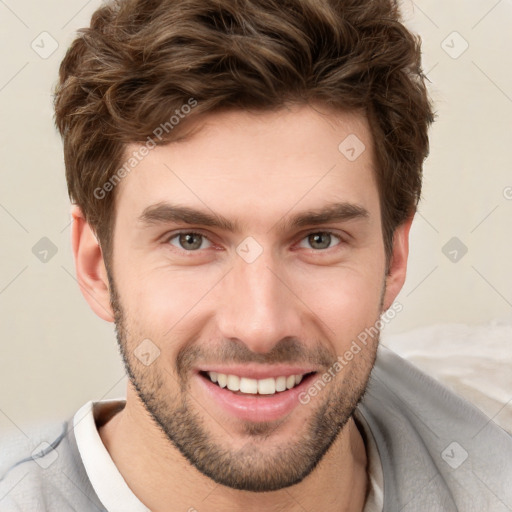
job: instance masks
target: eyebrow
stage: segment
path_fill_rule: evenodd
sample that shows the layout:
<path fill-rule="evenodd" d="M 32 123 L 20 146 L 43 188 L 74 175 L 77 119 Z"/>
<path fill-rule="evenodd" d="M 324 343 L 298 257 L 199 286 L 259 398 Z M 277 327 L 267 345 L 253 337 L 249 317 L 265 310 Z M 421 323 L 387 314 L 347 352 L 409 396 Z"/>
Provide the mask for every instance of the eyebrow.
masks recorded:
<path fill-rule="evenodd" d="M 174 205 L 167 202 L 161 202 L 145 208 L 138 220 L 143 226 L 147 226 L 170 223 L 180 223 L 190 225 L 199 225 L 217 228 L 229 232 L 238 233 L 242 231 L 240 223 L 232 221 L 220 215 L 184 206 Z M 341 222 L 357 219 L 366 219 L 370 216 L 368 210 L 358 204 L 346 202 L 330 203 L 320 208 L 307 210 L 293 216 L 288 219 L 284 218 L 273 225 L 278 225 L 278 230 L 283 231 L 301 227 L 318 225 L 326 223 Z"/>

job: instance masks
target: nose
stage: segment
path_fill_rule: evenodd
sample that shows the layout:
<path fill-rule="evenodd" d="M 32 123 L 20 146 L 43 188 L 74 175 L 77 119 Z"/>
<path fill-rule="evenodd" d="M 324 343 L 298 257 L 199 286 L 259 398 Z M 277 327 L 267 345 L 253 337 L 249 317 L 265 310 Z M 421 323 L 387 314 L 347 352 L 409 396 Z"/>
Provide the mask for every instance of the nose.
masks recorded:
<path fill-rule="evenodd" d="M 264 251 L 254 262 L 248 263 L 236 254 L 233 269 L 225 276 L 217 297 L 219 301 L 216 316 L 220 333 L 226 339 L 236 339 L 242 341 L 254 353 L 267 353 L 285 337 L 301 338 L 302 303 L 295 293 L 291 276 L 268 251 Z"/>

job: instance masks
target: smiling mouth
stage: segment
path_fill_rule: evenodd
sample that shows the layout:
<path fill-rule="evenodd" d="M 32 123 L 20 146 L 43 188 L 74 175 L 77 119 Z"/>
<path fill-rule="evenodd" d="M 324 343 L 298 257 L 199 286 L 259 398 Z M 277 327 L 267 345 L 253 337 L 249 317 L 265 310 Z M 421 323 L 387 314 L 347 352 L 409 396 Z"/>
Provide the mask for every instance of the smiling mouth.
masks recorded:
<path fill-rule="evenodd" d="M 200 371 L 199 375 L 221 388 L 225 388 L 237 395 L 246 396 L 272 396 L 278 395 L 296 387 L 302 382 L 311 379 L 317 372 L 286 376 L 280 376 L 275 378 L 253 379 L 233 375 L 229 375 L 211 371 Z"/>

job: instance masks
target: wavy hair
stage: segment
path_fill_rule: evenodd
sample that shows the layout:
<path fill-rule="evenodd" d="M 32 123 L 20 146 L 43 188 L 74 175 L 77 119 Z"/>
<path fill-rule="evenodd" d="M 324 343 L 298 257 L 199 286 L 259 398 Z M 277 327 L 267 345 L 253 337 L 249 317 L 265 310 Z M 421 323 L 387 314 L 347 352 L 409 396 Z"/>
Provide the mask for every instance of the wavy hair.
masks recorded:
<path fill-rule="evenodd" d="M 98 236 L 106 263 L 110 260 L 115 216 L 115 188 L 99 199 L 95 191 L 113 178 L 124 161 L 126 144 L 147 141 L 157 127 L 169 121 L 170 116 L 193 98 L 197 103 L 185 121 L 166 131 L 157 143 L 163 144 L 183 138 L 187 121 L 202 114 L 227 109 L 277 110 L 290 102 L 302 103 L 321 102 L 334 109 L 363 111 L 369 121 L 375 148 L 375 169 L 381 205 L 383 239 L 389 262 L 395 228 L 414 213 L 421 195 L 422 167 L 429 150 L 428 129 L 434 118 L 421 67 L 421 39 L 408 31 L 402 23 L 397 0 L 111 0 L 94 12 L 89 27 L 79 30 L 61 64 L 54 97 L 55 123 L 63 139 L 67 185 L 70 199 L 81 207 L 86 219 Z"/>

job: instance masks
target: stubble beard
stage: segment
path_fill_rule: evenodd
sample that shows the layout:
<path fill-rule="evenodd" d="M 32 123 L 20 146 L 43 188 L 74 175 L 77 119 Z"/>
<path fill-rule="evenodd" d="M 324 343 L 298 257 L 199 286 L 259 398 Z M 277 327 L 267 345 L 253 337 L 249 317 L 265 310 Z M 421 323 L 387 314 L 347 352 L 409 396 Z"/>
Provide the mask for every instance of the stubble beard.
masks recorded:
<path fill-rule="evenodd" d="M 184 352 L 177 359 L 174 375 L 156 361 L 150 366 L 146 367 L 134 356 L 133 351 L 140 341 L 131 335 L 113 280 L 109 276 L 112 305 L 119 348 L 129 379 L 141 402 L 158 427 L 172 444 L 196 469 L 217 483 L 234 489 L 255 492 L 266 492 L 279 490 L 299 483 L 311 473 L 323 458 L 351 417 L 364 395 L 375 360 L 379 336 L 375 336 L 372 346 L 368 345 L 342 370 L 343 378 L 334 379 L 329 387 L 319 393 L 318 400 L 324 400 L 317 405 L 317 399 L 299 407 L 311 407 L 313 411 L 307 421 L 301 425 L 301 439 L 290 440 L 276 447 L 274 442 L 271 450 L 265 448 L 265 443 L 280 426 L 282 421 L 269 422 L 245 423 L 243 432 L 248 439 L 240 449 L 230 449 L 216 440 L 208 427 L 209 419 L 204 420 L 196 410 L 202 411 L 195 398 L 190 397 L 191 364 L 194 359 L 192 350 L 184 348 Z"/>

